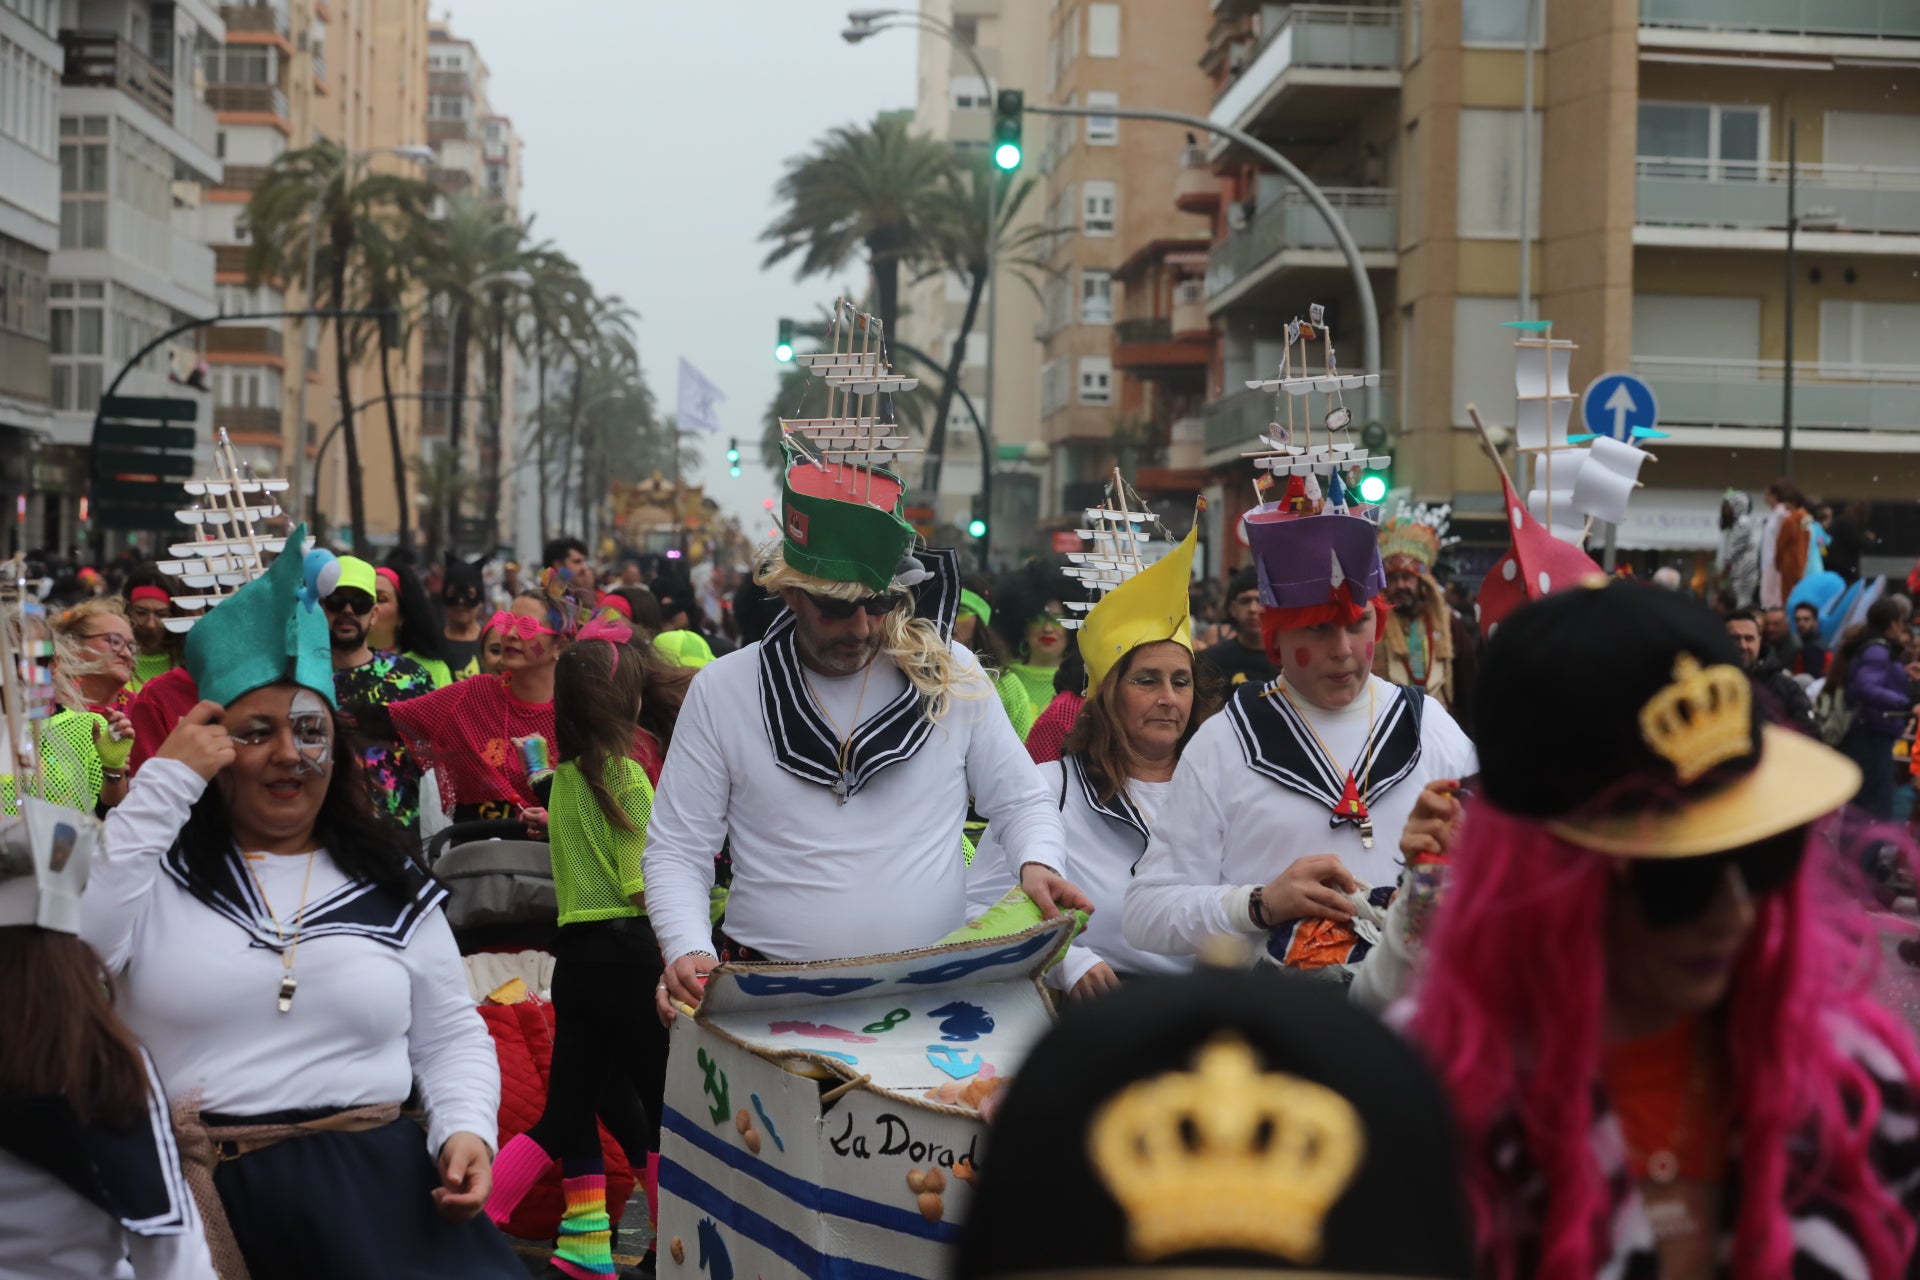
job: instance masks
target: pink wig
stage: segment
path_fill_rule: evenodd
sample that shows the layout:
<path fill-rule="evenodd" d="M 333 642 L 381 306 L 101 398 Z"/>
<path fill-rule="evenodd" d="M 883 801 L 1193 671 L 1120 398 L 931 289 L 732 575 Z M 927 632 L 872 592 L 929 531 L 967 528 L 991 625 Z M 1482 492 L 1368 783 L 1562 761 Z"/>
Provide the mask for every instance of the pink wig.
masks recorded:
<path fill-rule="evenodd" d="M 1539 825 L 1481 803 L 1469 807 L 1453 861 L 1451 883 L 1434 930 L 1410 1031 L 1432 1059 L 1456 1108 L 1483 1256 L 1504 1280 L 1515 1275 L 1516 1230 L 1537 1231 L 1542 1280 L 1589 1280 L 1605 1255 L 1610 1196 L 1590 1141 L 1603 1038 L 1608 859 L 1564 842 Z M 1738 963 L 1726 1011 L 1741 1156 L 1732 1273 L 1743 1280 L 1783 1276 L 1791 1270 L 1790 1206 L 1815 1193 L 1845 1211 L 1874 1280 L 1903 1276 L 1917 1230 L 1869 1164 L 1869 1140 L 1880 1113 L 1878 1087 L 1835 1037 L 1843 1024 L 1885 1047 L 1912 1081 L 1920 1081 L 1920 1062 L 1908 1030 L 1867 995 L 1879 946 L 1842 884 L 1831 822 L 1815 830 L 1803 868 L 1790 887 L 1761 901 L 1750 943 Z M 1497 1129 L 1516 1122 L 1547 1190 L 1542 1221 L 1520 1224 L 1491 1169 Z M 1788 1142 L 1809 1132 L 1815 1140 L 1811 1177 L 1789 1184 Z"/>

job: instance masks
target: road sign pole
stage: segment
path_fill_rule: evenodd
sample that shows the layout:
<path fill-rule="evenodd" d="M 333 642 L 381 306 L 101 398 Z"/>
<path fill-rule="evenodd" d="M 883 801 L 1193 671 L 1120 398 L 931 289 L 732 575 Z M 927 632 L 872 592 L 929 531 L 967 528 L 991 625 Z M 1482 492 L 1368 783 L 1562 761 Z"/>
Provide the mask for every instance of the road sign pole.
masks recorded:
<path fill-rule="evenodd" d="M 1615 572 L 1617 559 L 1616 542 L 1617 526 L 1612 523 L 1607 523 L 1605 529 L 1602 567 L 1604 572 L 1610 576 Z"/>

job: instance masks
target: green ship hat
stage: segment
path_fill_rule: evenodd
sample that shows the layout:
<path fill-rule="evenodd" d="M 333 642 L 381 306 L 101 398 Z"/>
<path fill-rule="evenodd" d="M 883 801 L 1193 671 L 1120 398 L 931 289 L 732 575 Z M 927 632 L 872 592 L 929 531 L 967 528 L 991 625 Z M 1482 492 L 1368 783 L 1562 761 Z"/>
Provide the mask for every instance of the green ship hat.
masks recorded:
<path fill-rule="evenodd" d="M 830 581 L 859 582 L 878 594 L 892 589 L 899 575 L 917 576 L 922 570 L 909 556 L 916 539 L 916 530 L 901 517 L 905 483 L 888 469 L 838 462 L 819 464 L 789 449 L 782 481 L 782 529 L 784 562 L 799 573 Z"/>
<path fill-rule="evenodd" d="M 324 697 L 331 706 L 335 701 L 328 621 L 317 603 L 320 594 L 313 581 L 331 580 L 334 557 L 321 550 L 302 556 L 307 526 L 296 526 L 277 558 L 261 576 L 244 585 L 202 617 L 187 634 L 185 656 L 187 669 L 198 687 L 200 697 L 226 706 L 253 690 L 287 679 Z"/>

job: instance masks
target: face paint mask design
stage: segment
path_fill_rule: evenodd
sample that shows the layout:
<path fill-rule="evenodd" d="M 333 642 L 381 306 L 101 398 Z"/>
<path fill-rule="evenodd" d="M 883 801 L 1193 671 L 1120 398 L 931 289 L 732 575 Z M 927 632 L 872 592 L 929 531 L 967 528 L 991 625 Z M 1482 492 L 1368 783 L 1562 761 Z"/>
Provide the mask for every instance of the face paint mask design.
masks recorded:
<path fill-rule="evenodd" d="M 326 773 L 330 763 L 332 743 L 331 719 L 324 701 L 311 690 L 300 689 L 291 698 L 288 714 L 296 751 L 299 757 L 298 772 L 304 775 L 317 775 Z"/>

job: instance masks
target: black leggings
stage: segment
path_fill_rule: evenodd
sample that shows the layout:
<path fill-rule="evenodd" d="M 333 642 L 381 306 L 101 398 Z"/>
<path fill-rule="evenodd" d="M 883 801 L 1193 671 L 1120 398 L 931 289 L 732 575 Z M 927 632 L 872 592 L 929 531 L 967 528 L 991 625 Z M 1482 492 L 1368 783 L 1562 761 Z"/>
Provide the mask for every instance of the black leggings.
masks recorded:
<path fill-rule="evenodd" d="M 555 1037 L 545 1110 L 527 1135 L 555 1160 L 600 1155 L 595 1118 L 604 1123 L 638 1173 L 649 1152 L 657 1151 L 669 1040 L 658 1019 L 653 996 L 663 968 L 656 949 L 627 960 L 557 959 L 552 985 Z"/>

